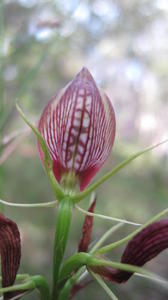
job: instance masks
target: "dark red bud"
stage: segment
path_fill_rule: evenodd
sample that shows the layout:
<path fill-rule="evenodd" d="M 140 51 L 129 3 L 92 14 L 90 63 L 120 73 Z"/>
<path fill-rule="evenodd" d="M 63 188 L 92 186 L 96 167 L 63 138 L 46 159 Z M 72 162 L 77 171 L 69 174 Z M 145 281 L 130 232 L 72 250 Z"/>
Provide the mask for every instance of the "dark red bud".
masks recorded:
<path fill-rule="evenodd" d="M 39 130 L 43 137 L 48 147 L 53 163 L 53 169 L 56 179 L 60 182 L 63 176 L 70 172 L 71 172 L 75 175 L 79 182 L 80 188 L 82 190 L 87 186 L 95 175 L 99 170 L 110 155 L 114 140 L 116 124 L 115 121 L 115 115 L 111 101 L 103 91 L 98 88 L 90 72 L 84 67 L 67 86 L 56 94 L 46 107 L 39 121 Z M 39 150 L 42 161 L 44 161 L 43 152 L 39 143 Z"/>
<path fill-rule="evenodd" d="M 7 218 L 2 214 L 0 214 L 0 245 L 1 263 L 2 283 L 2 287 L 7 287 L 13 285 L 20 263 L 21 254 L 21 250 L 20 235 L 17 225 L 12 221 Z M 12 299 L 10 298 L 13 296 L 17 294 L 15 293 L 9 292 L 11 293 L 5 293 L 4 298 L 4 300 Z"/>

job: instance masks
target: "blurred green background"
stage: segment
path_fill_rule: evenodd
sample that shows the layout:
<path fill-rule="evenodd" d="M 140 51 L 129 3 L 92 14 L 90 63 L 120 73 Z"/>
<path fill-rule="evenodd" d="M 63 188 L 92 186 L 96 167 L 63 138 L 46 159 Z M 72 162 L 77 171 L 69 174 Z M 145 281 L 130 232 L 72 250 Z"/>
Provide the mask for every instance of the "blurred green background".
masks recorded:
<path fill-rule="evenodd" d="M 116 113 L 117 129 L 115 144 L 110 158 L 97 177 L 109 170 L 117 163 L 144 147 L 161 141 L 168 138 L 168 0 L 121 0 L 117 1 L 109 0 L 88 0 L 84 1 L 72 0 L 68 1 L 58 0 L 54 1 L 30 0 L 0 0 L 0 197 L 8 201 L 26 203 L 44 202 L 53 200 L 53 195 L 40 161 L 34 136 L 28 132 L 25 133 L 26 127 L 15 109 L 16 98 L 19 98 L 20 104 L 26 113 L 34 122 L 38 120 L 43 109 L 50 98 L 69 81 L 73 78 L 84 65 L 90 70 L 98 85 L 104 88 L 112 101 Z M 143 223 L 155 214 L 167 207 L 168 201 L 168 146 L 164 145 L 134 162 L 106 183 L 97 191 L 98 197 L 96 212 Z M 32 209 L 1 207 L 7 216 L 16 221 L 20 229 L 22 238 L 22 259 L 20 272 L 35 274 L 43 274 L 51 281 L 53 237 L 55 229 L 56 213 L 55 209 Z M 143 279 L 133 276 L 126 285 L 110 285 L 120 300 L 138 300 L 142 299 L 163 300 L 168 298 L 165 290 L 148 280 Z M 74 211 L 68 248 L 66 255 L 72 254 L 76 250 L 81 234 L 81 229 L 84 216 L 79 211 Z M 147 265 L 150 270 L 168 279 L 168 254 L 165 250 L 161 255 Z M 108 296 L 94 283 L 76 295 L 75 299 L 83 300 L 88 299 L 107 300 Z M 94 225 L 93 240 L 97 240 L 114 222 L 95 219 Z M 126 226 L 121 231 L 109 240 L 115 240 L 133 230 L 133 226 Z M 37 293 L 24 297 L 33 300 L 37 299 Z M 110 255 L 116 260 L 120 257 L 117 251 Z M 87 209 L 89 203 L 87 199 L 80 205 Z M 21 131 L 25 131 L 22 135 L 17 135 Z"/>

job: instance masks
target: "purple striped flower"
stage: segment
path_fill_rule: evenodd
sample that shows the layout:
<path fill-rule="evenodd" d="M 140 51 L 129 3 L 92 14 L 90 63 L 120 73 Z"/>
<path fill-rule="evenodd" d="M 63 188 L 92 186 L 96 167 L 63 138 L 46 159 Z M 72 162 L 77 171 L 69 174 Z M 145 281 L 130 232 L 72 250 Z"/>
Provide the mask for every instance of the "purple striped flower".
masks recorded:
<path fill-rule="evenodd" d="M 79 184 L 82 191 L 89 183 L 102 166 L 109 156 L 113 145 L 115 134 L 115 114 L 111 102 L 106 94 L 102 90 L 98 89 L 92 76 L 86 68 L 83 68 L 70 83 L 53 97 L 44 110 L 39 122 L 39 130 L 45 141 L 49 150 L 53 163 L 53 169 L 56 179 L 63 184 L 69 174 L 71 174 L 71 178 L 75 178 L 75 182 Z M 43 153 L 39 144 L 40 155 L 43 162 Z"/>

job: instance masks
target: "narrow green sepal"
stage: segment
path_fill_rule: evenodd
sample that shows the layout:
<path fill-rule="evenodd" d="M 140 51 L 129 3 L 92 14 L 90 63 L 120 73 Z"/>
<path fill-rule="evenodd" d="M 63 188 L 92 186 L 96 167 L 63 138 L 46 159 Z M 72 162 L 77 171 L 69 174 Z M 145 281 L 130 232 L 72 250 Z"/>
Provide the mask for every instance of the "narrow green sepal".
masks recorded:
<path fill-rule="evenodd" d="M 90 185 L 87 189 L 80 193 L 71 196 L 74 203 L 76 203 L 80 202 L 83 198 L 87 197 L 90 193 L 94 191 L 107 180 L 111 178 L 113 176 L 130 163 L 137 158 L 150 151 L 168 142 L 168 140 L 166 140 L 150 147 L 147 147 L 147 148 L 132 155 L 128 158 L 119 164 L 110 171 L 105 174 L 104 176 L 99 179 L 94 183 Z"/>
<path fill-rule="evenodd" d="M 130 240 L 143 229 L 149 225 L 157 221 L 161 218 L 166 215 L 168 215 L 168 208 L 166 208 L 166 209 L 158 213 L 158 214 L 151 218 L 151 219 L 141 226 L 136 230 L 131 233 L 125 237 L 118 241 L 114 242 L 96 250 L 96 252 L 98 255 L 102 255 L 106 253 L 110 252 L 114 249 L 121 246 L 123 244 L 129 241 Z"/>
<path fill-rule="evenodd" d="M 56 197 L 59 200 L 64 197 L 64 193 L 56 179 L 53 172 L 52 165 L 52 160 L 50 156 L 50 154 L 44 139 L 37 128 L 29 121 L 23 112 L 18 104 L 19 103 L 16 103 L 16 107 L 20 115 L 25 122 L 32 130 L 39 142 L 44 155 L 44 165 L 47 175 L 48 176 L 52 187 L 54 191 Z"/>

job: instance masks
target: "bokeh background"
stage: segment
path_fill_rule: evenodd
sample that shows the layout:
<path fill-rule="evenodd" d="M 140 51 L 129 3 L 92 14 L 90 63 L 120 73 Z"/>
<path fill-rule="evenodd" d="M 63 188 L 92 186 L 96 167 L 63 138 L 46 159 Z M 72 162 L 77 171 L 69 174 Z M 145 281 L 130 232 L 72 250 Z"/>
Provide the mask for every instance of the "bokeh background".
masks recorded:
<path fill-rule="evenodd" d="M 33 203 L 55 200 L 39 159 L 35 137 L 26 128 L 15 108 L 16 99 L 18 98 L 23 109 L 30 118 L 36 123 L 48 100 L 74 76 L 84 66 L 88 67 L 98 84 L 106 90 L 113 104 L 116 113 L 117 129 L 115 144 L 110 158 L 97 177 L 109 170 L 116 164 L 140 149 L 168 138 L 168 0 L 162 0 L 82 0 L 56 1 L 28 0 L 0 0 L 0 197 L 10 202 Z M 143 223 L 155 214 L 167 207 L 168 201 L 168 145 L 164 145 L 138 159 L 132 163 L 97 190 L 97 203 L 96 212 Z M 52 258 L 53 238 L 55 229 L 56 213 L 54 209 L 9 208 L 1 206 L 1 210 L 9 217 L 16 221 L 21 231 L 22 239 L 22 260 L 20 272 L 45 275 L 50 283 L 52 270 Z M 166 291 L 157 284 L 135 276 L 125 285 L 120 286 L 109 284 L 120 300 L 138 300 L 142 299 L 163 300 L 168 298 Z M 74 211 L 69 242 L 66 256 L 73 253 L 76 249 L 81 235 L 81 229 L 84 216 L 78 211 Z M 165 250 L 161 255 L 146 266 L 150 270 L 168 279 L 168 254 Z M 76 295 L 75 299 L 109 299 L 100 288 L 95 282 Z M 114 222 L 95 219 L 94 225 L 93 240 L 97 240 Z M 113 241 L 118 239 L 135 228 L 126 225 L 122 230 L 109 240 Z M 122 251 L 121 247 L 121 252 L 115 251 L 111 254 L 111 258 L 118 260 Z M 23 299 L 37 299 L 36 292 Z M 89 203 L 88 199 L 80 204 L 86 210 Z"/>

